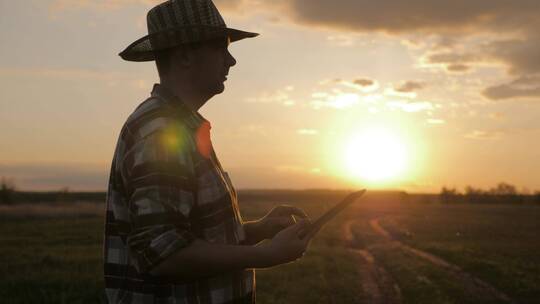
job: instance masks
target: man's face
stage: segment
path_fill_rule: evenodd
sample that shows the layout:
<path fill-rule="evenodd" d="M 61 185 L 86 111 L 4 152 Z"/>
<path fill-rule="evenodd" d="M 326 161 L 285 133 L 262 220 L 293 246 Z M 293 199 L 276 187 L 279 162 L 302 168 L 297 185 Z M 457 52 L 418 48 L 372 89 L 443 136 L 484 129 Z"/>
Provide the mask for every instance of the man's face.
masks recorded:
<path fill-rule="evenodd" d="M 224 90 L 224 81 L 226 81 L 230 68 L 236 64 L 236 59 L 228 52 L 229 39 L 225 38 L 205 43 L 193 50 L 192 49 L 191 67 L 193 80 L 193 84 L 204 94 L 211 96 L 222 93 Z"/>

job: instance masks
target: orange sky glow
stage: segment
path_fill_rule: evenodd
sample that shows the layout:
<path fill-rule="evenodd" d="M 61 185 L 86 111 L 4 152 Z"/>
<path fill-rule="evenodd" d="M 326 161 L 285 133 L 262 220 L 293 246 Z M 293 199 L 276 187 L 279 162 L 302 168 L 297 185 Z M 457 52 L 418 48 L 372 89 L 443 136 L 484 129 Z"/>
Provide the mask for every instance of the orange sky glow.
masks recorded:
<path fill-rule="evenodd" d="M 211 99 L 199 112 L 212 123 L 212 139 L 216 152 L 237 188 L 347 189 L 364 187 L 404 190 L 414 192 L 437 192 L 444 186 L 462 189 L 468 185 L 485 188 L 504 182 L 514 184 L 522 191 L 540 190 L 540 89 L 540 2 L 530 0 L 502 1 L 461 0 L 444 3 L 428 0 L 394 1 L 342 0 L 338 1 L 316 0 L 215 0 L 229 26 L 261 33 L 259 37 L 232 44 L 229 49 L 238 62 L 230 71 L 225 92 Z M 145 13 L 157 2 L 149 0 L 44 0 L 14 1 L 0 0 L 0 143 L 0 176 L 10 179 L 22 190 L 56 190 L 67 186 L 72 190 L 106 190 L 109 168 L 119 131 L 126 118 L 149 94 L 158 77 L 153 63 L 123 62 L 117 54 L 131 42 L 146 34 Z"/>

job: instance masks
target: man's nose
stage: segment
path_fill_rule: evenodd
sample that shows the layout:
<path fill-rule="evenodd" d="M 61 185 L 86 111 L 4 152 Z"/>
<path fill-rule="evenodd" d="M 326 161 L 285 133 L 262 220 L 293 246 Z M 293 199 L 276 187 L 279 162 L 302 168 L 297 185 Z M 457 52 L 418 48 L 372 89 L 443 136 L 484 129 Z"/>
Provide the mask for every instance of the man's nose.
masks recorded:
<path fill-rule="evenodd" d="M 229 67 L 231 67 L 235 65 L 237 61 L 236 60 L 228 50 L 227 51 L 227 63 Z"/>

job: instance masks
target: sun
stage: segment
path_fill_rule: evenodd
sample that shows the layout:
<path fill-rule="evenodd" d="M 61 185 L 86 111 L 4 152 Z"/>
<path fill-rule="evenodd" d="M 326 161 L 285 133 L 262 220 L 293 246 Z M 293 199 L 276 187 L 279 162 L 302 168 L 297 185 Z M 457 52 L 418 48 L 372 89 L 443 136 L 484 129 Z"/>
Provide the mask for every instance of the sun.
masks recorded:
<path fill-rule="evenodd" d="M 406 168 L 408 155 L 406 147 L 396 134 L 384 129 L 379 128 L 377 129 L 367 129 L 354 134 L 346 143 L 344 151 L 344 163 L 347 173 L 353 177 L 374 182 L 380 182 L 399 177 L 403 174 Z"/>

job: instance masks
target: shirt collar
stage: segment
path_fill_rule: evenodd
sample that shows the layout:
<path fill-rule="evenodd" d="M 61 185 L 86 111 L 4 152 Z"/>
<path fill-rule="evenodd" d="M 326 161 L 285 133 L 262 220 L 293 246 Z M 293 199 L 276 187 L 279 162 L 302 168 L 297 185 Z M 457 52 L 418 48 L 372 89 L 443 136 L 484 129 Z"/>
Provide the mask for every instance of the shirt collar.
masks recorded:
<path fill-rule="evenodd" d="M 186 124 L 193 129 L 198 129 L 202 124 L 206 124 L 210 125 L 210 122 L 203 117 L 198 111 L 195 111 L 188 107 L 181 99 L 168 89 L 162 85 L 156 83 L 153 87 L 151 94 L 152 97 L 157 97 L 164 101 L 169 105 L 176 109 L 184 116 Z"/>

